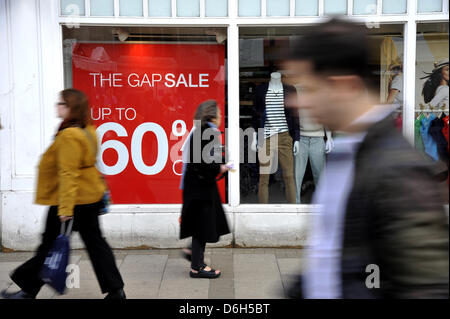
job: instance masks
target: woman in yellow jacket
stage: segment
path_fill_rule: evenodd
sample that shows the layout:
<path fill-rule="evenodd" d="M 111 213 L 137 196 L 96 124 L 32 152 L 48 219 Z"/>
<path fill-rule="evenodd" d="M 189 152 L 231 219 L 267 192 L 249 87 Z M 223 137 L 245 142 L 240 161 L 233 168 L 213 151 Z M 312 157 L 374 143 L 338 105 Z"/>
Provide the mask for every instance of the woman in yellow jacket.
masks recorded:
<path fill-rule="evenodd" d="M 111 249 L 103 237 L 99 225 L 98 214 L 105 188 L 104 182 L 96 168 L 97 141 L 95 129 L 91 124 L 88 100 L 85 94 L 75 89 L 66 89 L 60 93 L 60 99 L 57 105 L 58 116 L 63 119 L 53 143 L 42 156 L 40 161 L 36 197 L 36 204 L 50 205 L 41 244 L 35 256 L 13 271 L 11 278 L 22 290 L 15 293 L 2 292 L 2 297 L 10 299 L 20 299 L 35 298 L 44 283 L 39 277 L 39 272 L 54 241 L 60 232 L 61 223 L 73 218 L 73 230 L 77 230 L 84 242 L 103 293 L 109 293 L 104 299 L 125 298 L 123 288 L 124 284 L 118 269 Z"/>

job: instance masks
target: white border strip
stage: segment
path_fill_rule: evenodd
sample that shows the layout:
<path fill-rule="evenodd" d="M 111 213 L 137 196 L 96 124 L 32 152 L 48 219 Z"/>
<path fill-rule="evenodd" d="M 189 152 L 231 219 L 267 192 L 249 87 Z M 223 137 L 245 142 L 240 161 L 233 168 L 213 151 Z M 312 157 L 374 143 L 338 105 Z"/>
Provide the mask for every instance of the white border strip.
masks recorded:
<path fill-rule="evenodd" d="M 295 17 L 295 5 L 296 1 L 294 0 L 290 0 L 290 2 L 289 6 L 290 4 L 289 13 L 290 11 L 289 16 L 291 17 Z"/>
<path fill-rule="evenodd" d="M 142 0 L 143 16 L 144 18 L 148 18 L 149 11 L 148 4 L 148 0 Z"/>
<path fill-rule="evenodd" d="M 171 6 L 172 18 L 176 18 L 177 16 L 177 7 L 176 0 L 171 0 Z"/>
<path fill-rule="evenodd" d="M 114 5 L 113 3 L 114 7 L 113 9 L 114 11 L 114 17 L 119 17 L 120 15 L 120 5 L 119 0 L 114 0 Z"/>
<path fill-rule="evenodd" d="M 324 0 L 319 0 L 318 7 L 318 16 L 320 17 L 324 16 Z"/>
<path fill-rule="evenodd" d="M 206 14 L 206 5 L 205 0 L 199 0 L 200 2 L 200 6 L 199 8 L 200 12 L 199 14 L 200 18 L 205 18 Z"/>

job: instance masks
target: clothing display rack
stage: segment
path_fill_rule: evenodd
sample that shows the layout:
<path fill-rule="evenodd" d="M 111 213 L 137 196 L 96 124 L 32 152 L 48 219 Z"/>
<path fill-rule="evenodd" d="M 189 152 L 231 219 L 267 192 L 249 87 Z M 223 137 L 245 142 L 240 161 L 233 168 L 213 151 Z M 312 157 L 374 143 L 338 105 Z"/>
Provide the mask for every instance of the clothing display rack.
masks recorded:
<path fill-rule="evenodd" d="M 431 113 L 434 112 L 449 112 L 449 109 L 426 109 L 424 110 L 416 110 L 415 112 Z"/>

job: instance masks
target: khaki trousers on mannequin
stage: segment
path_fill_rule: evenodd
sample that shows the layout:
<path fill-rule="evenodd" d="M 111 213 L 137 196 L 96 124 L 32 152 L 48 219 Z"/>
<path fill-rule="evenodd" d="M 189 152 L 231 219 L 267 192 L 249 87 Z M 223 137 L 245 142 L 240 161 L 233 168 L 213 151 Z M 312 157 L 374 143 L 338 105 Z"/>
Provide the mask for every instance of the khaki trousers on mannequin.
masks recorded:
<path fill-rule="evenodd" d="M 260 173 L 258 195 L 259 203 L 268 203 L 269 197 L 268 191 L 270 175 L 276 172 L 278 167 L 278 163 L 281 165 L 285 187 L 287 202 L 295 204 L 296 202 L 294 174 L 293 147 L 293 142 L 289 132 L 284 132 L 282 133 L 276 134 L 264 140 L 264 142 L 258 153 L 258 157 L 260 165 Z"/>

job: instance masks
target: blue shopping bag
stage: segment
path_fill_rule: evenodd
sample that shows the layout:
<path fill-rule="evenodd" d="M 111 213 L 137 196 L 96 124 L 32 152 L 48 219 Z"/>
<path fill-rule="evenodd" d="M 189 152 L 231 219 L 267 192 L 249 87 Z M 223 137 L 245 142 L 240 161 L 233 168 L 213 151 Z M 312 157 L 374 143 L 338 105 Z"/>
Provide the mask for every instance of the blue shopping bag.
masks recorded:
<path fill-rule="evenodd" d="M 65 222 L 61 224 L 61 233 L 55 240 L 52 247 L 49 252 L 41 269 L 40 274 L 40 278 L 46 283 L 56 290 L 60 294 L 65 294 L 67 274 L 66 269 L 68 264 L 70 251 L 69 238 L 73 222 L 72 218 L 66 231 L 64 230 L 65 226 Z"/>

